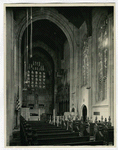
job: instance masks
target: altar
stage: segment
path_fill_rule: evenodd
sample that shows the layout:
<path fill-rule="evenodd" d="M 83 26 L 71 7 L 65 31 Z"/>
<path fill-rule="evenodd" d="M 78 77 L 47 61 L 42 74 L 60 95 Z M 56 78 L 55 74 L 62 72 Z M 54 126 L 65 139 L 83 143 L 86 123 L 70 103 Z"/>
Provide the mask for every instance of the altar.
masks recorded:
<path fill-rule="evenodd" d="M 28 120 L 31 121 L 40 121 L 41 119 L 41 115 L 44 114 L 45 114 L 45 109 L 43 108 L 32 108 L 34 109 L 26 108 L 21 108 L 21 114 L 28 122 Z"/>
<path fill-rule="evenodd" d="M 40 121 L 43 115 L 45 115 L 45 110 L 44 103 L 41 102 L 40 104 L 39 101 L 38 97 L 39 97 L 37 92 L 36 91 L 34 95 L 32 98 L 30 94 L 29 98 L 28 96 L 29 100 L 26 106 L 27 107 L 22 107 L 21 111 L 21 115 L 27 120 L 34 121 Z"/>
<path fill-rule="evenodd" d="M 33 108 L 35 109 L 29 109 L 30 116 L 29 120 L 32 121 L 38 121 L 39 120 L 40 122 L 40 109 L 39 109 Z"/>
<path fill-rule="evenodd" d="M 29 109 L 30 116 L 29 120 L 32 121 L 40 121 L 41 119 L 41 115 L 44 114 L 45 114 L 45 109 L 43 108 L 36 108 L 32 109 Z"/>

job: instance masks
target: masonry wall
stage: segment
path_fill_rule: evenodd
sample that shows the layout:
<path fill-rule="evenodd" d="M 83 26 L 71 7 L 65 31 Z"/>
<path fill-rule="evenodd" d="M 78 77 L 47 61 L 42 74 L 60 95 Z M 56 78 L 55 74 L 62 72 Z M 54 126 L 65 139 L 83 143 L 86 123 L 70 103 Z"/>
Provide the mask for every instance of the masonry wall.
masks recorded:
<path fill-rule="evenodd" d="M 15 23 L 13 19 L 13 13 L 11 9 L 9 8 L 7 8 L 6 13 L 6 86 L 6 106 L 6 134 L 7 132 L 6 139 L 6 145 L 9 145 L 10 140 L 12 137 L 12 132 L 16 124 L 16 120 L 15 111 L 16 100 L 18 96 L 19 92 L 18 94 L 18 56 L 19 56 L 17 47 L 17 43 L 15 39 L 15 31 L 14 29 Z"/>
<path fill-rule="evenodd" d="M 84 104 L 87 108 L 87 116 L 94 121 L 96 116 L 98 120 L 101 120 L 101 116 L 103 116 L 104 119 L 107 118 L 107 120 L 110 115 L 111 119 L 113 125 L 114 123 L 114 69 L 114 56 L 113 37 L 113 15 L 108 13 L 108 10 L 102 9 L 96 8 L 98 9 L 94 9 L 92 13 L 92 35 L 91 37 L 87 37 L 88 41 L 89 55 L 89 75 L 88 79 L 89 79 L 87 84 L 83 86 L 82 79 L 82 53 L 83 47 L 82 47 L 84 40 L 82 40 L 85 34 L 86 36 L 87 32 L 86 25 L 85 22 L 80 28 L 78 31 L 79 31 L 78 38 L 79 44 L 77 45 L 78 47 L 77 49 L 78 55 L 77 54 L 74 58 L 75 62 L 74 63 L 75 66 L 77 62 L 77 73 L 75 70 L 73 80 L 74 78 L 74 86 L 75 84 L 73 95 L 77 95 L 75 97 L 73 96 L 74 97 L 76 106 L 78 106 L 77 109 L 80 119 L 82 115 L 82 111 Z M 107 99 L 100 101 L 97 102 L 97 93 L 98 95 L 97 86 L 97 70 L 98 68 L 96 67 L 97 59 L 97 43 L 96 39 L 97 35 L 97 27 L 100 20 L 100 18 L 104 15 L 106 15 L 108 18 L 108 28 L 109 28 L 108 32 L 109 36 L 108 49 L 108 63 L 107 82 Z M 97 111 L 98 115 L 95 115 Z M 78 57 L 76 58 L 77 55 Z M 77 78 L 76 76 L 77 74 Z M 77 85 L 76 83 L 77 81 Z"/>
<path fill-rule="evenodd" d="M 69 45 L 67 40 L 64 45 L 64 60 L 61 61 L 64 63 L 61 64 L 61 68 L 64 68 L 65 72 L 65 79 L 64 80 L 65 84 L 69 83 L 68 84 L 70 83 L 70 50 Z"/>
<path fill-rule="evenodd" d="M 92 110 L 91 115 L 94 121 L 95 117 L 94 112 L 100 112 L 100 116 L 99 114 L 97 117 L 100 121 L 102 115 L 103 117 L 108 119 L 109 115 L 110 116 L 112 121 L 112 124 L 114 124 L 114 107 L 113 109 L 114 101 L 114 70 L 113 72 L 114 66 L 114 55 L 113 38 L 113 14 L 109 14 L 108 10 L 102 9 L 94 9 L 92 13 L 93 17 L 92 22 L 92 32 L 93 30 L 92 39 L 92 48 L 91 57 L 92 63 L 91 68 L 92 66 L 92 70 L 91 90 L 91 98 Z M 103 100 L 105 101 L 96 102 L 96 94 L 98 93 L 97 89 L 96 76 L 97 69 L 96 64 L 97 63 L 96 59 L 97 41 L 96 39 L 97 35 L 97 27 L 100 20 L 102 16 L 107 16 L 108 20 L 108 40 L 109 38 L 108 45 L 108 64 L 107 69 L 108 67 L 107 78 L 107 99 Z"/>

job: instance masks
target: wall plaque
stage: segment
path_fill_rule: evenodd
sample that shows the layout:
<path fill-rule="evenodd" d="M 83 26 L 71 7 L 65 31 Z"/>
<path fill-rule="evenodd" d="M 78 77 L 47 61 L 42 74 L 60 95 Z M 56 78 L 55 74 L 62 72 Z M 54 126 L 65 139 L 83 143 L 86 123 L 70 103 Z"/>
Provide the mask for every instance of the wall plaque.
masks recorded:
<path fill-rule="evenodd" d="M 39 107 L 44 107 L 44 104 L 39 104 Z"/>
<path fill-rule="evenodd" d="M 100 112 L 94 112 L 94 115 L 100 115 Z"/>

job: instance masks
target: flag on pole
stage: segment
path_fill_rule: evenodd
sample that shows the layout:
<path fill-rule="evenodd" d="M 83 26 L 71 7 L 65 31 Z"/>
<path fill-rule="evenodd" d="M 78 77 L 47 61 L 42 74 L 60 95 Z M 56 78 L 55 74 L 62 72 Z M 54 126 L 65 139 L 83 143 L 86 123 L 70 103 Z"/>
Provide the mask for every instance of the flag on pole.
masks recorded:
<path fill-rule="evenodd" d="M 16 110 L 19 111 L 20 109 L 20 105 L 21 107 L 19 97 L 19 88 L 18 86 L 18 91 L 16 99 Z"/>

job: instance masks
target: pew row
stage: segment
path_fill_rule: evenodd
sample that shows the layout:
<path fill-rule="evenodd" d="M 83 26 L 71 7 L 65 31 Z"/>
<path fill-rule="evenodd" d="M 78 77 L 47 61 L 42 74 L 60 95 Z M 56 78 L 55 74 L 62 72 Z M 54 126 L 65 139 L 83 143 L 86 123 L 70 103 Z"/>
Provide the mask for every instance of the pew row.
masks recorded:
<path fill-rule="evenodd" d="M 64 116 L 57 116 L 55 119 L 55 123 L 54 120 L 49 120 L 49 122 L 31 121 L 26 121 L 21 115 L 21 131 L 22 145 L 68 145 L 107 145 L 111 144 L 114 145 L 114 129 L 112 125 L 111 127 L 110 118 L 108 122 L 105 120 L 106 121 L 101 120 L 101 122 L 96 119 L 94 123 L 92 123 L 88 118 L 84 123 L 81 117 L 81 120 L 80 120 L 76 117 L 75 121 L 72 116 L 69 116 L 66 120 Z"/>

